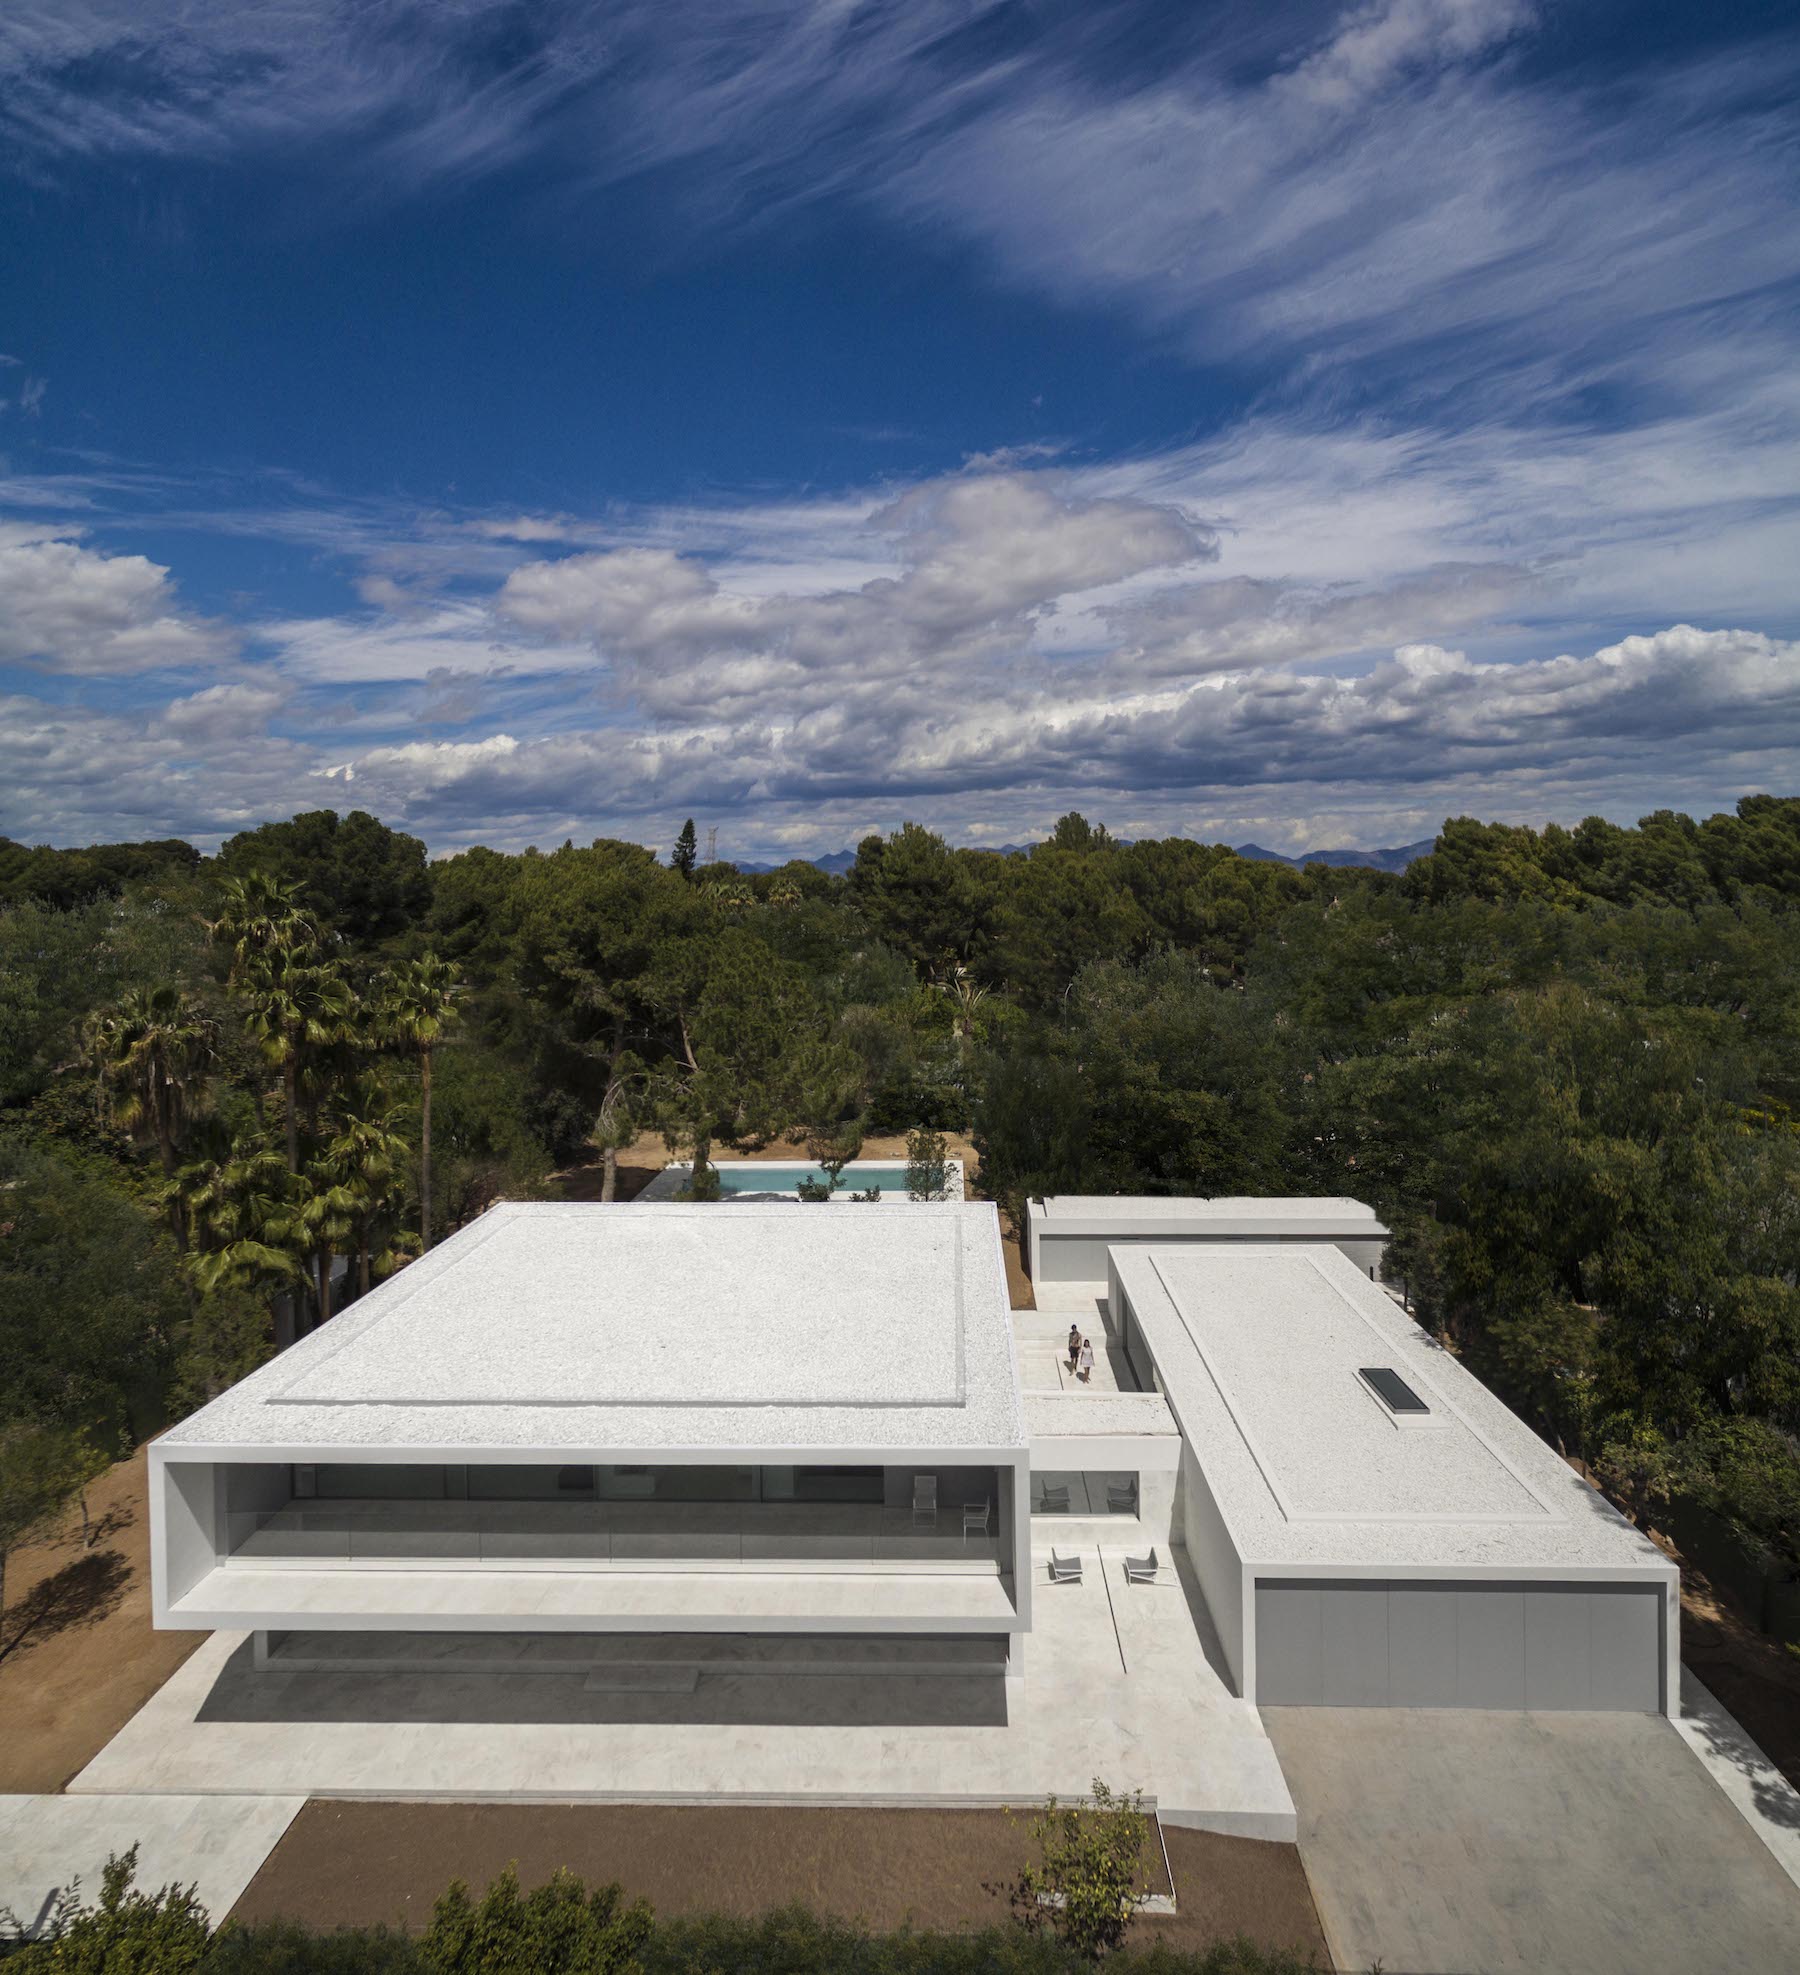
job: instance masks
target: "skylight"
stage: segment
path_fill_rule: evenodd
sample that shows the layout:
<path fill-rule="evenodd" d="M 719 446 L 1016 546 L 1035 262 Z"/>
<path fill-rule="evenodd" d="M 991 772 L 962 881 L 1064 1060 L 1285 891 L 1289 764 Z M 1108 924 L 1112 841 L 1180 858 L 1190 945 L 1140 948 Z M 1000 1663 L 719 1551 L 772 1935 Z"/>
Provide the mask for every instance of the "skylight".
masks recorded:
<path fill-rule="evenodd" d="M 1359 1367 L 1359 1374 L 1392 1413 L 1407 1415 L 1425 1414 L 1430 1410 L 1425 1401 L 1390 1367 Z"/>

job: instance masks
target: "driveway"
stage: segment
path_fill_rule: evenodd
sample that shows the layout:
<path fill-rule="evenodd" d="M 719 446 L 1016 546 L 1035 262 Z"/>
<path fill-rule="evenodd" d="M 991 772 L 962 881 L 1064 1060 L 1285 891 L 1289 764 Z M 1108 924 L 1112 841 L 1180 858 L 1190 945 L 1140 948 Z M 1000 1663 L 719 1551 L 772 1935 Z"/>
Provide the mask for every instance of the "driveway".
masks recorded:
<path fill-rule="evenodd" d="M 1301 1854 L 1338 1967 L 1397 1975 L 1563 1975 L 1694 1975 L 1713 1969 L 1739 1975 L 1786 1975 L 1800 1953 L 1800 1892 L 1676 1733 L 1660 1718 L 1632 1715 L 1305 1708 L 1263 1711 L 1298 1811 Z"/>

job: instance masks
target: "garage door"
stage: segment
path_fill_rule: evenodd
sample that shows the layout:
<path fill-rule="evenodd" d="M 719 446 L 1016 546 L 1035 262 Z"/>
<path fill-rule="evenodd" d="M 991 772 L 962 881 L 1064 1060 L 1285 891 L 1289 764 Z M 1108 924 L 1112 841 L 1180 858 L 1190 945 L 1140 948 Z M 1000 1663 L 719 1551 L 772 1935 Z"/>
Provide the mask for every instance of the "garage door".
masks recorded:
<path fill-rule="evenodd" d="M 1656 1586 L 1399 1581 L 1258 1580 L 1256 1590 L 1256 1698 L 1260 1705 L 1289 1705 L 1581 1709 L 1659 1712 L 1662 1705 L 1662 1594 Z"/>

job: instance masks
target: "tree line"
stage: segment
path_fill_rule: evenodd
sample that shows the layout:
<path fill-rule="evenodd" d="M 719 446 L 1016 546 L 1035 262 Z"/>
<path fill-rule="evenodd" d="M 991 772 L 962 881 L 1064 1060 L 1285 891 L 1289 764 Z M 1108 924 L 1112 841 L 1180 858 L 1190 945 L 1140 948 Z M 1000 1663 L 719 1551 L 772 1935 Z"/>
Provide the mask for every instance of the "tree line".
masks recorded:
<path fill-rule="evenodd" d="M 1074 814 L 1026 854 L 959 849 L 916 824 L 865 841 L 842 878 L 797 861 L 758 875 L 700 861 L 690 826 L 664 860 L 628 842 L 441 858 L 365 813 L 314 812 L 240 834 L 209 858 L 176 841 L 55 852 L 0 841 L 0 1407 L 10 1447 L 123 1449 L 319 1322 L 499 1196 L 531 1197 L 561 1164 L 592 1159 L 615 1198 L 621 1153 L 646 1131 L 690 1156 L 702 1197 L 715 1153 L 797 1133 L 828 1166 L 851 1158 L 865 1131 L 973 1132 L 987 1189 L 1015 1219 L 1044 1191 L 1354 1194 L 1396 1230 L 1390 1268 L 1419 1314 L 1546 1434 L 1646 1509 L 1680 1489 L 1800 1561 L 1800 1010 L 1800 801 L 1758 795 L 1703 823 L 1673 814 L 1536 831 L 1455 819 L 1407 873 L 1280 866 L 1181 838 L 1124 843 Z"/>

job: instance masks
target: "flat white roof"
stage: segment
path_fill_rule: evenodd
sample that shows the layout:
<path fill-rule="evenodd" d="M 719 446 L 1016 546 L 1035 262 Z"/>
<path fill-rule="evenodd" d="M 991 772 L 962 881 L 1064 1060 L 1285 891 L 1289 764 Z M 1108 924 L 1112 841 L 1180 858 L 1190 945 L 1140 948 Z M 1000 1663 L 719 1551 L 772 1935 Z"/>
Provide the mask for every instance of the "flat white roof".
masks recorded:
<path fill-rule="evenodd" d="M 1284 1244 L 1121 1248 L 1113 1262 L 1177 1415 L 1241 1557 L 1258 1567 L 1514 1567 L 1525 1571 L 1670 1568 L 1661 1554 L 1562 1462 L 1551 1449 L 1333 1246 Z M 1367 1366 L 1394 1369 L 1429 1410 L 1415 1417 L 1394 1415 L 1359 1374 Z"/>
<path fill-rule="evenodd" d="M 1032 1201 L 1031 1212 L 1046 1220 L 1077 1220 L 1113 1223 L 1144 1222 L 1201 1222 L 1229 1232 L 1265 1226 L 1274 1231 L 1292 1224 L 1336 1232 L 1364 1232 L 1385 1236 L 1386 1230 L 1368 1204 L 1344 1197 L 1312 1196 L 1231 1197 L 1074 1195 L 1065 1194 Z"/>
<path fill-rule="evenodd" d="M 798 1205 L 501 1203 L 161 1438 L 169 1454 L 271 1450 L 584 1450 L 1013 1447 L 1025 1442 L 996 1214 L 991 1204 L 917 1204 L 905 1215 L 804 1212 Z"/>

